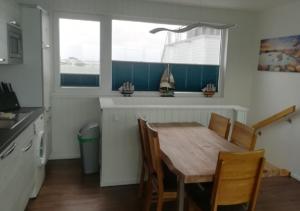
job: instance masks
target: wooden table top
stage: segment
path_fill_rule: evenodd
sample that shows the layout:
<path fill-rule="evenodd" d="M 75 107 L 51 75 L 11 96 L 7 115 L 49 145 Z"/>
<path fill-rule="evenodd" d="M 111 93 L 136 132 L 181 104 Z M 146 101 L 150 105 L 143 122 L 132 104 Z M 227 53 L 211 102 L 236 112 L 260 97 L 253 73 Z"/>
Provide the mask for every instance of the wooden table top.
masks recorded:
<path fill-rule="evenodd" d="M 219 136 L 214 132 L 203 126 L 199 123 L 152 123 L 151 125 L 158 133 L 161 151 L 161 157 L 170 169 L 172 171 L 181 177 L 185 183 L 189 183 L 208 182 L 213 181 L 213 176 L 217 165 L 218 155 L 220 151 L 241 152 L 245 150 L 231 143 Z"/>

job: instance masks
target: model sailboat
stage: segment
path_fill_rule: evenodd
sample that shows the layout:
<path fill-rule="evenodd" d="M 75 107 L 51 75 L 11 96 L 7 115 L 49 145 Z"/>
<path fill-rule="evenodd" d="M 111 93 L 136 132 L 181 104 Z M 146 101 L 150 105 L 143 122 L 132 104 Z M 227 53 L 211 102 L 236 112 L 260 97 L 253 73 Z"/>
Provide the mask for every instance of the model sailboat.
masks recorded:
<path fill-rule="evenodd" d="M 160 92 L 162 97 L 173 97 L 174 95 L 175 85 L 175 81 L 173 76 L 171 72 L 168 64 L 167 68 L 165 69 L 161 78 L 160 85 Z"/>

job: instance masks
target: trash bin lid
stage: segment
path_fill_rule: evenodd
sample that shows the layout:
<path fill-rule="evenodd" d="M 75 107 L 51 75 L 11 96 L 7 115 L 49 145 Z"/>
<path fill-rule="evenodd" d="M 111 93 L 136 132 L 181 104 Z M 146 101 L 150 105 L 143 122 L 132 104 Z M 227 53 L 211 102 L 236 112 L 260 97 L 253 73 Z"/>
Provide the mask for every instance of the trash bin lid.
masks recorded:
<path fill-rule="evenodd" d="M 99 126 L 98 123 L 92 122 L 94 123 L 89 123 L 85 125 L 79 130 L 78 134 L 78 138 L 81 139 L 95 139 L 99 138 L 100 134 Z"/>

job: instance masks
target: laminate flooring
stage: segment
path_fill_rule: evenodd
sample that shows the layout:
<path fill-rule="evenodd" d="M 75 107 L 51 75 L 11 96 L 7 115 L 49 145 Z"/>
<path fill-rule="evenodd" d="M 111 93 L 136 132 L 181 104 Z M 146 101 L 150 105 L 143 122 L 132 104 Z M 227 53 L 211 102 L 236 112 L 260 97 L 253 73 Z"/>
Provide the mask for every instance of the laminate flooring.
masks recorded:
<path fill-rule="evenodd" d="M 49 161 L 46 170 L 46 179 L 42 188 L 37 198 L 29 201 L 26 211 L 142 211 L 141 206 L 142 202 L 137 196 L 138 185 L 133 185 L 99 188 L 99 175 L 83 175 L 81 171 L 79 160 L 75 159 L 73 160 L 63 160 Z M 270 178 L 264 178 L 262 184 L 256 210 L 259 211 L 300 211 L 300 182 L 288 177 L 274 177 Z M 170 202 L 163 209 L 167 211 L 176 211 L 176 204 Z"/>

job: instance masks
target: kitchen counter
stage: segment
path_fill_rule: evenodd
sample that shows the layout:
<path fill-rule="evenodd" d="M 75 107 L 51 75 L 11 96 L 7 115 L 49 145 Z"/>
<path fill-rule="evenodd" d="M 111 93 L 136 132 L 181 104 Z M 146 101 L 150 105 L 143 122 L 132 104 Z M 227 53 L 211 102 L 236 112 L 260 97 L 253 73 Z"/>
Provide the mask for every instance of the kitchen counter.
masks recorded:
<path fill-rule="evenodd" d="M 39 115 L 43 113 L 44 109 L 41 107 L 25 107 L 27 108 L 22 108 L 16 111 L 13 112 L 16 113 L 24 113 L 31 112 L 29 116 L 27 118 L 14 128 L 12 129 L 0 129 L 0 152 L 1 154 L 3 150 L 21 133 L 33 122 L 37 119 Z"/>

